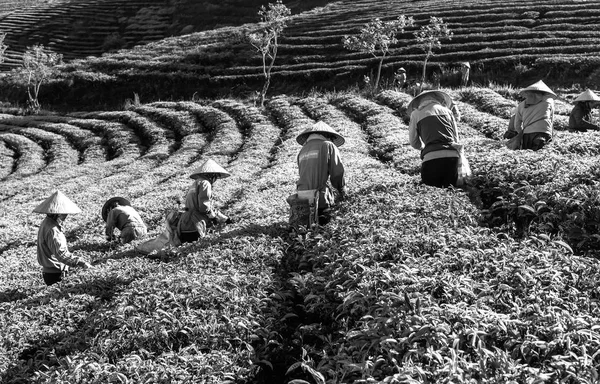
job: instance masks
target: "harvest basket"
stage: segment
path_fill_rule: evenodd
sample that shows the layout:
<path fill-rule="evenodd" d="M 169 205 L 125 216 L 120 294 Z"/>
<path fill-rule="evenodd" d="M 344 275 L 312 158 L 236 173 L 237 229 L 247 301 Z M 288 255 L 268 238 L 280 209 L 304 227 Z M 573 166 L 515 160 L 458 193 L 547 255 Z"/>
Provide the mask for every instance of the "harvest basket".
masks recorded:
<path fill-rule="evenodd" d="M 311 228 L 313 224 L 318 224 L 318 191 L 313 198 L 299 197 L 297 193 L 291 195 L 286 199 L 290 207 L 289 227 L 293 228 L 299 228 L 301 225 L 307 228 Z"/>

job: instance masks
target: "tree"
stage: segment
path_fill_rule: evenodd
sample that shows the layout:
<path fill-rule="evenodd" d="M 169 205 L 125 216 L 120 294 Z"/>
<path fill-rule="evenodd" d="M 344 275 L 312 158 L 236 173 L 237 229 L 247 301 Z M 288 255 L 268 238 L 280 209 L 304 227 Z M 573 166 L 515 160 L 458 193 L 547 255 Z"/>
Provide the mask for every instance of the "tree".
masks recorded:
<path fill-rule="evenodd" d="M 408 17 L 401 15 L 395 20 L 385 22 L 377 18 L 366 24 L 359 35 L 351 36 L 344 36 L 342 40 L 343 44 L 346 49 L 368 53 L 379 59 L 378 71 L 374 87 L 377 89 L 379 84 L 383 62 L 389 51 L 389 47 L 399 42 L 396 37 L 398 33 L 403 32 L 405 27 L 412 26 L 414 22 L 412 17 Z"/>
<path fill-rule="evenodd" d="M 426 66 L 429 59 L 433 54 L 433 49 L 437 48 L 441 48 L 441 44 L 440 40 L 446 37 L 450 40 L 453 33 L 449 29 L 447 24 L 444 23 L 442 18 L 431 16 L 430 19 L 429 24 L 421 27 L 419 31 L 415 32 L 415 36 L 420 47 L 426 54 L 423 66 L 423 68 L 420 88 L 419 92 L 422 90 L 426 74 Z"/>
<path fill-rule="evenodd" d="M 265 81 L 260 96 L 260 107 L 264 106 L 264 100 L 271 81 L 271 72 L 277 55 L 278 45 L 278 39 L 286 25 L 287 20 L 291 14 L 291 10 L 284 5 L 281 0 L 277 0 L 275 4 L 269 3 L 268 8 L 262 5 L 258 13 L 263 24 L 260 30 L 256 32 L 248 34 L 248 39 L 251 45 L 262 55 L 263 73 Z"/>
<path fill-rule="evenodd" d="M 43 83 L 48 81 L 54 74 L 56 69 L 55 67 L 62 62 L 62 55 L 58 54 L 46 49 L 43 45 L 37 44 L 31 47 L 28 47 L 23 56 L 23 60 L 21 73 L 26 77 L 29 107 L 35 111 L 39 111 L 40 107 L 38 97 L 40 89 Z"/>
<path fill-rule="evenodd" d="M 6 33 L 0 33 L 0 63 L 4 62 L 4 54 L 8 46 L 4 44 L 5 36 L 6 38 Z"/>

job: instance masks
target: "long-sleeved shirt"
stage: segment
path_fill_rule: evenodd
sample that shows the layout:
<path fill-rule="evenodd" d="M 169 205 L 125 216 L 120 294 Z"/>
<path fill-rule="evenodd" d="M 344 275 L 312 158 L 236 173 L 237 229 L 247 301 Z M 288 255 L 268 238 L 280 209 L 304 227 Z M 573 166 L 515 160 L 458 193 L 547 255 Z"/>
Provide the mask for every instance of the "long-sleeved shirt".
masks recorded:
<path fill-rule="evenodd" d="M 523 132 L 524 134 L 535 133 L 546 133 L 552 136 L 553 132 L 554 110 L 554 101 L 551 97 L 546 97 L 535 104 L 527 104 L 524 100 L 518 105 L 515 117 L 514 127 L 517 132 Z"/>
<path fill-rule="evenodd" d="M 600 130 L 600 127 L 597 125 L 592 123 L 592 115 L 591 110 L 586 103 L 577 102 L 573 108 L 570 114 L 569 119 L 569 129 L 574 130 L 585 131 L 589 129 L 592 130 Z"/>
<path fill-rule="evenodd" d="M 209 219 L 216 219 L 223 221 L 227 219 L 226 216 L 219 212 L 219 210 L 213 207 L 212 198 L 212 187 L 210 182 L 206 178 L 200 177 L 194 181 L 187 193 L 185 202 L 186 210 L 182 215 L 180 221 L 180 228 L 182 232 L 193 232 L 197 229 L 196 225 L 199 221 Z"/>
<path fill-rule="evenodd" d="M 48 216 L 41 222 L 38 232 L 37 245 L 37 258 L 38 262 L 42 267 L 43 272 L 50 273 L 60 273 L 64 264 L 70 266 L 75 266 L 82 260 L 72 255 L 68 250 L 66 238 L 59 223 Z"/>
<path fill-rule="evenodd" d="M 424 99 L 420 104 L 418 109 L 414 110 L 411 114 L 409 125 L 409 143 L 413 148 L 421 150 L 421 157 L 423 162 L 439 158 L 452 157 L 459 157 L 458 153 L 451 145 L 458 142 L 458 132 L 452 111 L 435 100 L 429 99 Z"/>
<path fill-rule="evenodd" d="M 111 236 L 116 228 L 122 231 L 124 227 L 128 226 L 141 227 L 146 228 L 145 224 L 137 211 L 133 207 L 124 205 L 119 205 L 111 210 L 108 215 L 106 223 L 106 235 Z"/>
<path fill-rule="evenodd" d="M 346 184 L 345 177 L 345 169 L 337 147 L 330 141 L 319 135 L 310 135 L 306 142 L 298 154 L 297 161 L 299 169 L 299 179 L 297 182 L 297 190 L 324 189 L 320 191 L 319 202 L 319 208 L 325 208 L 331 206 L 334 202 L 332 192 L 325 188 L 329 178 L 332 186 L 339 191 L 343 190 Z"/>

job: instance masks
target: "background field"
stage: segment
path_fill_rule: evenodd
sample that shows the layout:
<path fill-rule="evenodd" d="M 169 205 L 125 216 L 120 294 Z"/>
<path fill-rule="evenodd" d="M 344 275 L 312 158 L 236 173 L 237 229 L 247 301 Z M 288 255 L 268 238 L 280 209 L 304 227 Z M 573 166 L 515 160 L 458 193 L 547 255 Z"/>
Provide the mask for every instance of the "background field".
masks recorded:
<path fill-rule="evenodd" d="M 528 68 L 523 77 L 538 75 L 542 63 L 594 60 L 594 43 L 566 57 L 547 52 L 534 58 L 513 47 L 495 61 L 491 40 L 470 55 L 448 48 L 435 59 L 449 69 L 446 88 L 461 109 L 460 135 L 474 173 L 466 189 L 439 189 L 421 185 L 419 152 L 407 146 L 409 93 L 388 88 L 374 93 L 367 90 L 321 91 L 311 89 L 320 76 L 347 81 L 371 69 L 372 60 L 335 48 L 333 27 L 339 30 L 335 40 L 373 16 L 395 13 L 401 2 L 340 2 L 299 16 L 290 26 L 275 80 L 279 85 L 263 109 L 255 107 L 242 90 L 256 83 L 258 68 L 241 43 L 221 38 L 242 33 L 233 27 L 172 38 L 99 57 L 72 61 L 65 66 L 65 82 L 48 88 L 40 101 L 62 108 L 24 117 L 8 106 L 0 117 L 0 383 L 287 383 L 524 383 L 597 383 L 600 366 L 600 250 L 599 132 L 573 133 L 566 131 L 571 100 L 582 90 L 571 83 L 592 78 L 591 67 L 568 67 L 563 79 L 555 71 L 543 81 L 558 82 L 554 142 L 540 152 L 506 150 L 501 138 L 517 100 L 518 85 L 451 87 L 453 59 L 443 64 L 442 57 L 468 58 L 482 77 L 486 67 L 513 76 L 517 59 Z M 100 209 L 107 198 L 117 195 L 129 197 L 155 237 L 163 228 L 162 217 L 188 189 L 190 172 L 210 157 L 232 172 L 232 177 L 214 184 L 216 201 L 235 223 L 215 230 L 201 241 L 149 256 L 137 254 L 131 247 L 105 243 Z M 295 191 L 297 145 L 294 137 L 319 119 L 324 120 L 348 139 L 340 149 L 347 171 L 349 198 L 338 205 L 333 222 L 315 232 L 288 232 L 286 197 Z M 491 15 L 529 32 L 562 25 L 595 26 L 595 3 L 538 2 L 526 9 L 515 3 L 461 3 L 471 11 L 459 17 L 457 2 L 403 2 L 402 12 L 424 19 L 430 11 L 451 21 L 457 32 L 452 44 L 494 24 Z M 84 213 L 68 216 L 65 230 L 71 251 L 94 263 L 94 270 L 74 270 L 64 282 L 46 289 L 35 256 L 36 232 L 43 217 L 30 211 L 57 187 L 79 205 Z M 205 97 L 210 92 L 195 81 L 201 51 L 206 50 L 206 77 L 220 93 L 224 84 L 244 84 L 227 96 Z M 314 44 L 331 44 L 322 54 L 290 55 L 294 38 L 314 36 Z M 402 47 L 385 67 L 418 65 Z M 247 67 L 217 58 L 218 54 L 248 60 Z M 58 98 L 81 97 L 68 112 Z M 537 39 L 531 49 L 546 50 L 543 39 Z M 142 102 L 123 103 L 139 91 Z M 538 22 L 518 25 L 524 14 Z M 194 58 L 187 66 L 177 62 L 187 55 Z M 19 93 L 13 83 L 4 97 Z M 567 54 L 571 49 L 566 40 L 560 41 Z M 306 63 L 292 66 L 293 57 Z M 176 90 L 185 81 L 190 87 Z"/>
<path fill-rule="evenodd" d="M 442 84 L 453 87 L 459 84 L 459 62 L 468 61 L 472 64 L 471 78 L 474 82 L 487 85 L 489 81 L 525 86 L 543 77 L 553 86 L 579 84 L 583 87 L 600 88 L 598 81 L 599 32 L 597 28 L 600 9 L 599 2 L 540 0 L 526 4 L 513 1 L 476 1 L 442 2 L 434 0 L 404 1 L 347 0 L 335 2 L 316 1 L 286 2 L 294 14 L 280 42 L 279 57 L 273 72 L 272 90 L 278 92 L 306 92 L 312 89 L 339 90 L 358 83 L 376 67 L 377 60 L 369 54 L 347 51 L 340 42 L 344 35 L 357 33 L 364 24 L 374 17 L 390 19 L 402 14 L 414 17 L 416 26 L 406 30 L 384 63 L 384 81 L 388 81 L 397 67 L 406 67 L 410 81 L 418 80 L 424 54 L 416 44 L 413 33 L 435 15 L 448 23 L 454 34 L 451 40 L 444 41 L 429 63 L 429 76 L 435 71 L 440 73 Z M 260 59 L 243 37 L 257 27 L 259 2 L 222 1 L 218 2 L 166 1 L 81 0 L 77 1 L 57 1 L 13 12 L 0 19 L 0 30 L 6 31 L 9 48 L 4 66 L 8 68 L 18 65 L 25 47 L 34 43 L 43 43 L 63 54 L 68 61 L 63 70 L 62 79 L 43 89 L 41 97 L 46 106 L 86 109 L 120 108 L 125 100 L 137 93 L 142 101 L 190 99 L 194 95 L 201 97 L 251 97 L 263 82 Z M 14 103 L 23 101 L 23 86 L 6 79 L 0 86 L 2 97 Z"/>

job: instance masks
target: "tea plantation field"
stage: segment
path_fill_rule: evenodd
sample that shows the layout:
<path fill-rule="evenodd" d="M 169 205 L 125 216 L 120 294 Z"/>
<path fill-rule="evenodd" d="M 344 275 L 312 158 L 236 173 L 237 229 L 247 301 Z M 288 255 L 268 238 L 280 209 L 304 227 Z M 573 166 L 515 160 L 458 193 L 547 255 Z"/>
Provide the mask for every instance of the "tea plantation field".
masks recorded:
<path fill-rule="evenodd" d="M 134 103 L 128 109 L 28 116 L 0 115 L 0 381 L 6 383 L 584 383 L 597 383 L 600 366 L 600 247 L 599 132 L 571 133 L 565 130 L 572 94 L 557 101 L 554 142 L 539 152 L 506 150 L 501 139 L 516 97 L 513 89 L 465 88 L 448 89 L 461 109 L 460 136 L 474 172 L 470 185 L 464 189 L 437 189 L 420 184 L 420 154 L 407 145 L 407 94 L 389 89 L 371 96 L 350 92 L 271 97 L 263 110 L 234 98 Z M 155 237 L 162 229 L 162 216 L 186 192 L 190 172 L 209 157 L 231 171 L 232 177 L 214 183 L 215 199 L 235 223 L 215 229 L 205 239 L 151 256 L 138 255 L 132 247 L 105 243 L 100 210 L 105 200 L 116 195 L 129 197 Z M 319 119 L 327 122 L 348 139 L 339 150 L 347 168 L 348 198 L 338 205 L 331 224 L 312 232 L 288 232 L 286 196 L 294 192 L 297 172 L 295 136 Z M 30 212 L 57 187 L 81 207 L 84 213 L 68 216 L 65 230 L 71 251 L 89 260 L 95 269 L 73 270 L 65 281 L 46 289 L 36 259 L 36 233 L 43 216 Z"/>
<path fill-rule="evenodd" d="M 427 81 L 436 72 L 444 86 L 458 86 L 460 82 L 459 64 L 466 61 L 471 63 L 472 84 L 506 83 L 524 87 L 544 77 L 557 84 L 580 84 L 584 87 L 600 88 L 600 2 L 572 0 L 535 0 L 531 2 L 486 0 L 451 1 L 429 0 L 340 0 L 292 0 L 282 2 L 291 9 L 292 15 L 279 41 L 278 55 L 272 74 L 271 91 L 290 94 L 320 90 L 340 90 L 361 82 L 366 74 L 372 76 L 380 60 L 369 53 L 350 51 L 342 47 L 343 36 L 357 34 L 372 19 L 392 20 L 401 15 L 414 18 L 416 24 L 398 35 L 398 43 L 391 46 L 382 66 L 383 82 L 391 82 L 394 71 L 403 66 L 410 82 L 419 81 L 425 54 L 413 34 L 428 24 L 431 16 L 442 18 L 453 33 L 451 39 L 443 39 L 428 62 Z M 249 97 L 264 84 L 261 57 L 247 41 L 246 35 L 259 29 L 258 8 L 270 1 L 246 0 L 211 1 L 173 0 L 56 0 L 45 4 L 40 0 L 38 6 L 16 11 L 0 18 L 0 31 L 7 33 L 5 61 L 0 68 L 7 70 L 20 66 L 25 47 L 40 43 L 63 55 L 66 60 L 57 79 L 41 89 L 40 99 L 46 106 L 68 110 L 75 108 L 91 110 L 120 108 L 125 100 L 137 93 L 142 101 L 191 99 L 193 95 L 203 98 Z M 0 77 L 0 94 L 3 100 L 22 103 L 25 87 Z"/>

